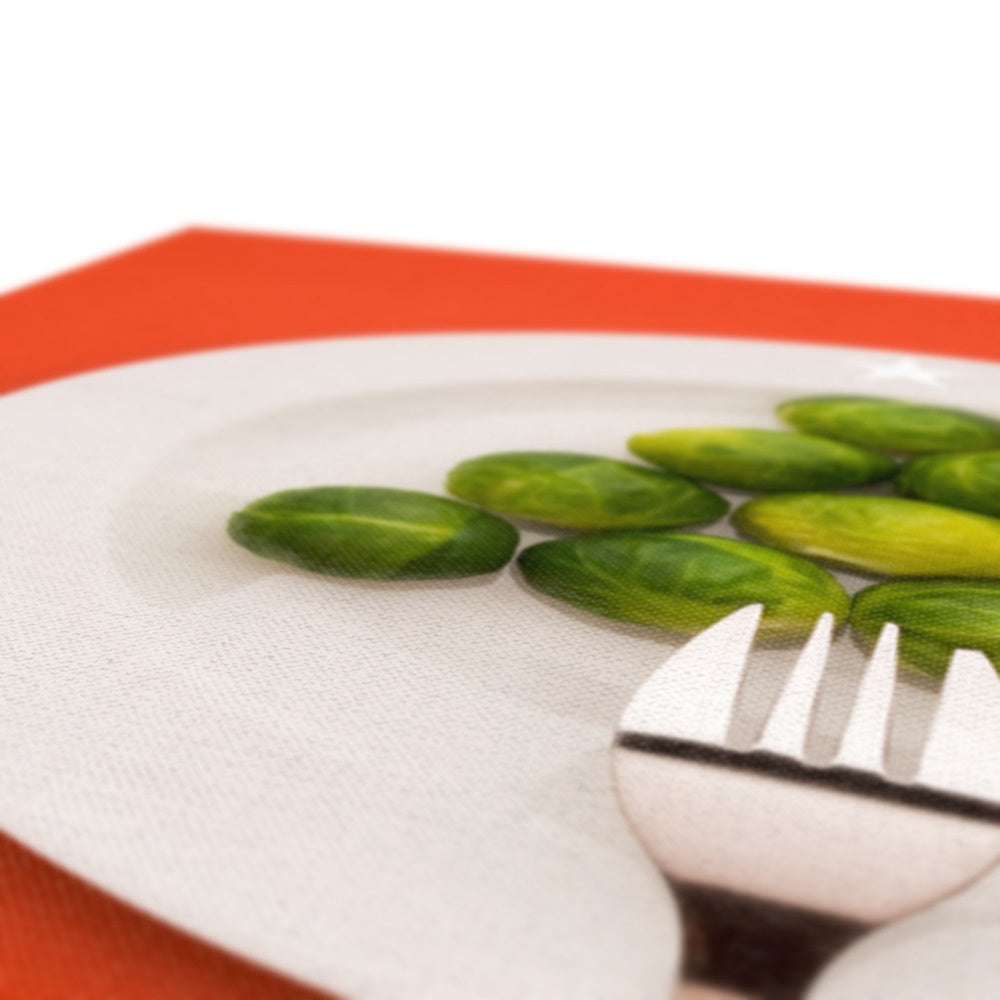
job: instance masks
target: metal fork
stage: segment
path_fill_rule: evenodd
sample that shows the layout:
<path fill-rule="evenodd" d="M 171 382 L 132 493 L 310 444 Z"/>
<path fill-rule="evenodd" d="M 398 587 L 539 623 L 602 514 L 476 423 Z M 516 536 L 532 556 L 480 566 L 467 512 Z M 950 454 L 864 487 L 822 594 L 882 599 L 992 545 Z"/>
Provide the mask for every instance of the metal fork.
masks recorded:
<path fill-rule="evenodd" d="M 865 933 L 952 894 L 994 867 L 1000 855 L 1000 681 L 988 659 L 979 651 L 955 651 L 913 781 L 890 780 L 885 771 L 888 724 L 895 683 L 898 628 L 887 624 L 867 664 L 835 758 L 822 766 L 807 761 L 805 750 L 833 633 L 833 617 L 823 614 L 797 660 L 754 746 L 736 750 L 727 740 L 762 608 L 755 604 L 739 610 L 697 636 L 668 659 L 636 694 L 621 719 L 612 758 L 620 804 L 642 843 L 675 890 L 685 939 L 679 994 L 685 1000 L 799 1000 L 834 956 Z"/>

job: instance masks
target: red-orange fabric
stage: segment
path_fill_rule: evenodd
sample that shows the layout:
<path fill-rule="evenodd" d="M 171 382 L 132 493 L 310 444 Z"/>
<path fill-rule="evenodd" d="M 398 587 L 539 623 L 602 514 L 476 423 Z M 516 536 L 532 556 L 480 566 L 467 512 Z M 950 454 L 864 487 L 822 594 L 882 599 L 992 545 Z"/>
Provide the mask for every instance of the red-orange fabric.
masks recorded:
<path fill-rule="evenodd" d="M 189 351 L 291 339 L 390 332 L 486 330 L 616 330 L 654 334 L 671 331 L 862 346 L 1000 360 L 1000 300 L 918 294 L 679 272 L 202 230 L 190 230 L 0 298 L 0 391 L 17 389 L 60 376 L 124 362 Z M 92 888 L 0 834 L 0 1000 L 316 1000 L 320 996 L 171 929 Z"/>
<path fill-rule="evenodd" d="M 202 349 L 297 338 L 394 331 L 542 329 L 698 332 L 805 342 L 819 342 L 1000 359 L 1000 301 L 967 297 L 899 293 L 824 285 L 326 241 L 191 230 L 0 298 L 3 362 L 0 368 L 0 391 L 75 372 L 141 358 Z"/>

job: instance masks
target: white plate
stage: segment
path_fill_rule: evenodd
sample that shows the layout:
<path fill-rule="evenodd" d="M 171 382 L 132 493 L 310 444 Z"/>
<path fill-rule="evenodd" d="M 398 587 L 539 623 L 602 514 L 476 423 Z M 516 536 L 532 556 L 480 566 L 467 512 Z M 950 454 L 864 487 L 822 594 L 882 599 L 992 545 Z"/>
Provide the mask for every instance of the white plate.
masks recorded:
<path fill-rule="evenodd" d="M 797 393 L 858 391 L 995 410 L 999 367 L 947 359 L 907 360 L 876 352 L 694 337 L 517 333 L 336 339 L 193 355 L 118 368 L 44 385 L 0 400 L 3 656 L 0 666 L 0 827 L 76 873 L 159 916 L 220 945 L 354 1000 L 663 1000 L 676 962 L 677 936 L 670 899 L 617 812 L 609 782 L 608 747 L 620 710 L 672 647 L 651 632 L 578 614 L 527 592 L 511 570 L 485 580 L 400 585 L 335 581 L 260 560 L 230 543 L 223 529 L 230 511 L 275 489 L 326 483 L 378 484 L 440 492 L 445 470 L 463 457 L 508 448 L 584 450 L 622 457 L 627 434 L 660 426 L 726 423 L 774 427 L 773 404 Z M 996 940 L 961 952 L 964 982 L 982 982 L 976 963 L 991 962 Z M 855 999 L 867 980 L 863 964 L 851 987 Z"/>

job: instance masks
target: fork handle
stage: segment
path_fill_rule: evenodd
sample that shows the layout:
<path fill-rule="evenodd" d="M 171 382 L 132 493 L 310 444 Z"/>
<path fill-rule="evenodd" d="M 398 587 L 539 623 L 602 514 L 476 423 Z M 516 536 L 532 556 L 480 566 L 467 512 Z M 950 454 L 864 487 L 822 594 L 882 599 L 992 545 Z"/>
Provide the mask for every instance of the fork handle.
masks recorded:
<path fill-rule="evenodd" d="M 801 1000 L 821 971 L 831 959 L 869 929 L 867 925 L 732 892 L 690 883 L 673 883 L 684 932 L 684 953 L 679 1000 Z"/>
<path fill-rule="evenodd" d="M 746 994 L 738 994 L 692 983 L 681 983 L 672 1000 L 747 1000 Z"/>

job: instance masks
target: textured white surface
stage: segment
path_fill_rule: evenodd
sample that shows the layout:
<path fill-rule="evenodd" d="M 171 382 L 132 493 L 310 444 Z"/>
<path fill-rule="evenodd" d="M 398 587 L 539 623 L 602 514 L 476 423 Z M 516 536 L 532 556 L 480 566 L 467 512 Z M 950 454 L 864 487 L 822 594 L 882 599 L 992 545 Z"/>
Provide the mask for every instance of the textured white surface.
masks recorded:
<path fill-rule="evenodd" d="M 632 694 L 672 648 L 650 631 L 603 622 L 534 597 L 508 572 L 481 582 L 405 585 L 346 583 L 315 577 L 256 559 L 229 543 L 222 528 L 230 510 L 271 489 L 329 482 L 358 482 L 437 490 L 446 469 L 461 457 L 505 447 L 564 447 L 622 456 L 627 433 L 668 424 L 766 424 L 773 403 L 799 392 L 850 390 L 884 354 L 692 338 L 451 335 L 315 342 L 181 357 L 53 383 L 0 400 L 0 547 L 0 826 L 71 870 L 198 934 L 356 1000 L 605 1000 L 662 1000 L 677 952 L 672 911 L 656 872 L 626 830 L 611 792 L 608 749 L 616 722 Z M 939 359 L 932 366 L 947 376 L 941 386 L 881 383 L 879 392 L 944 401 L 992 406 L 997 368 Z"/>

